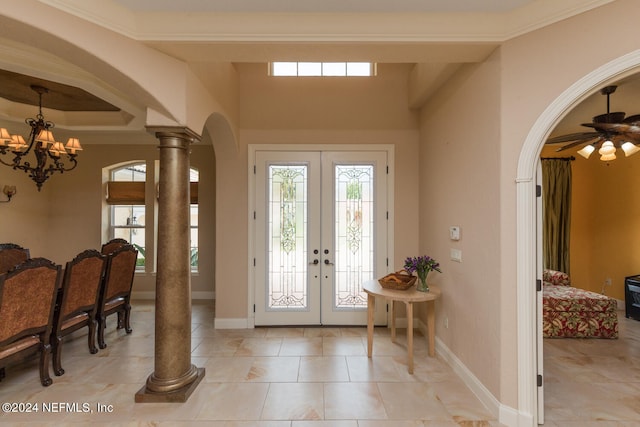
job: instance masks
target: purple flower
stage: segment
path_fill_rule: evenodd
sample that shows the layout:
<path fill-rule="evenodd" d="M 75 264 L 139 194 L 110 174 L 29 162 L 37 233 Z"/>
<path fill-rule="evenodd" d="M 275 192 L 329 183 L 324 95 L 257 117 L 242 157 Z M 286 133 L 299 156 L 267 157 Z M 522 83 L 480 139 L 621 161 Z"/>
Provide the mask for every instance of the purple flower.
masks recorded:
<path fill-rule="evenodd" d="M 405 261 L 404 268 L 410 275 L 414 272 L 422 279 L 426 278 L 427 274 L 431 271 L 434 270 L 441 273 L 442 272 L 440 268 L 439 263 L 434 259 L 430 257 L 425 255 L 426 256 L 411 257 L 407 257 Z"/>

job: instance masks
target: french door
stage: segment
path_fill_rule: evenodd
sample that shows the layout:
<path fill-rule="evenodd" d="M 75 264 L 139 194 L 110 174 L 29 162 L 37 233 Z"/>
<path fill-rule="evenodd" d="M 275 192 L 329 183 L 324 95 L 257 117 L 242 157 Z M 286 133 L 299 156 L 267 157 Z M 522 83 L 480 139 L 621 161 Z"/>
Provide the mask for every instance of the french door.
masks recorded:
<path fill-rule="evenodd" d="M 255 325 L 366 325 L 367 296 L 362 290 L 362 282 L 385 275 L 387 268 L 387 151 L 358 151 L 354 152 L 332 151 L 255 151 Z M 384 304 L 377 304 L 376 324 L 386 324 L 386 312 Z"/>

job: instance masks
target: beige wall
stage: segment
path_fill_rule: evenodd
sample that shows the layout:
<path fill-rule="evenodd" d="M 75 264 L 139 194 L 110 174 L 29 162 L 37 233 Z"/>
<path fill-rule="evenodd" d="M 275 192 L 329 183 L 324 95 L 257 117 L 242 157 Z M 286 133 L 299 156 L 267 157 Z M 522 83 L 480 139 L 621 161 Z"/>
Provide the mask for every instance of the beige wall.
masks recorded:
<path fill-rule="evenodd" d="M 218 223 L 219 241 L 225 241 L 224 251 L 218 250 L 217 264 L 227 266 L 216 271 L 216 319 L 246 319 L 248 315 L 248 271 L 247 223 L 248 183 L 247 148 L 249 144 L 326 144 L 327 148 L 332 144 L 392 144 L 395 148 L 396 163 L 395 190 L 396 201 L 402 201 L 402 209 L 396 209 L 395 226 L 395 268 L 401 268 L 403 257 L 416 252 L 417 240 L 413 225 L 417 220 L 418 203 L 417 192 L 418 179 L 417 144 L 417 112 L 408 109 L 408 77 L 411 67 L 405 64 L 380 66 L 377 78 L 272 78 L 268 76 L 266 64 L 237 64 L 240 91 L 240 122 L 239 145 L 237 151 L 216 152 L 217 165 L 220 173 Z"/>
<path fill-rule="evenodd" d="M 437 336 L 478 378 L 495 395 L 499 395 L 499 377 L 495 374 L 501 371 L 500 338 L 501 311 L 498 297 L 501 291 L 500 274 L 500 257 L 501 247 L 499 233 L 501 219 L 499 187 L 500 169 L 499 141 L 500 137 L 500 55 L 496 52 L 485 64 L 464 67 L 429 103 L 421 115 L 420 185 L 419 252 L 433 257 L 440 261 L 443 274 L 431 273 L 430 282 L 441 285 L 443 296 L 437 307 Z M 449 227 L 455 225 L 461 227 L 461 240 L 452 242 L 449 237 Z M 451 248 L 462 250 L 462 263 L 449 260 Z M 444 319 L 448 319 L 448 328 L 444 327 Z"/>
<path fill-rule="evenodd" d="M 628 10 L 635 7 L 635 3 L 623 0 L 508 41 L 482 65 L 465 67 L 430 100 L 421 117 L 420 234 L 420 251 L 442 259 L 444 274 L 432 276 L 433 282 L 443 285 L 443 298 L 438 313 L 437 334 L 443 342 L 503 405 L 518 407 L 517 382 L 514 373 L 518 370 L 516 304 L 516 173 L 520 154 L 527 135 L 547 106 L 565 90 L 584 75 L 613 59 L 637 48 L 638 28 Z M 600 24 L 607 20 L 615 21 L 625 34 L 622 40 L 616 38 Z M 448 240 L 449 225 L 461 225 L 462 238 L 458 243 Z M 449 261 L 449 248 L 462 249 L 462 264 Z M 608 39 L 615 47 L 594 51 L 593 46 L 609 46 Z M 444 328 L 443 321 L 447 316 L 450 328 Z"/>
<path fill-rule="evenodd" d="M 153 162 L 159 158 L 154 137 L 145 137 L 142 145 L 92 144 L 91 140 L 83 141 L 85 150 L 79 155 L 79 165 L 75 170 L 51 177 L 38 193 L 35 184 L 23 173 L 4 166 L 0 169 L 0 187 L 8 184 L 17 186 L 17 193 L 10 203 L 1 204 L 0 241 L 17 243 L 30 249 L 32 257 L 42 256 L 63 265 L 81 251 L 91 248 L 99 249 L 106 240 L 106 217 L 108 210 L 104 201 L 103 168 L 119 163 L 137 160 Z M 212 189 L 214 185 L 213 165 L 213 151 L 210 145 L 201 144 L 192 146 L 191 165 L 201 171 L 199 196 L 200 216 L 200 271 L 192 277 L 192 291 L 214 293 L 213 265 L 214 231 L 213 219 L 214 201 Z M 152 271 L 145 273 L 136 273 L 133 292 L 149 294 L 155 290 L 155 275 Z"/>

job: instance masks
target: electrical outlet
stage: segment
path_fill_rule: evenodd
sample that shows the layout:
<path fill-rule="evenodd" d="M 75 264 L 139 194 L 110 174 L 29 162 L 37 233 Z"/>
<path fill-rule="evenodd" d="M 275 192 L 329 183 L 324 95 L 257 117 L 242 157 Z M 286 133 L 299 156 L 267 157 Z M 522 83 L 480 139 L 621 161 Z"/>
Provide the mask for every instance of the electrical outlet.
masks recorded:
<path fill-rule="evenodd" d="M 612 282 L 612 279 L 610 278 L 606 278 L 605 281 L 605 286 L 611 286 Z"/>

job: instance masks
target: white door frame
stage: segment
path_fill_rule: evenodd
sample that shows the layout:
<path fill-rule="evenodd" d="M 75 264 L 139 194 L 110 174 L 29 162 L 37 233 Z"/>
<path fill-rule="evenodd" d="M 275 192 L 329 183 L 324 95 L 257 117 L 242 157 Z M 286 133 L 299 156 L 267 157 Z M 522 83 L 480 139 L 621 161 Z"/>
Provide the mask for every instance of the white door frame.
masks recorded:
<path fill-rule="evenodd" d="M 603 65 L 574 83 L 549 105 L 533 125 L 524 142 L 518 162 L 516 182 L 516 232 L 517 300 L 518 400 L 517 414 L 510 413 L 505 406 L 499 417 L 501 422 L 515 426 L 534 426 L 538 424 L 537 371 L 536 292 L 537 262 L 536 191 L 536 172 L 539 166 L 539 156 L 546 139 L 561 118 L 591 93 L 615 80 L 637 73 L 640 66 L 640 49 Z"/>
<path fill-rule="evenodd" d="M 394 212 L 394 167 L 395 163 L 394 150 L 394 145 L 390 144 L 248 144 L 248 151 L 248 258 L 247 262 L 248 274 L 247 292 L 248 298 L 247 315 L 247 328 L 255 328 L 254 306 L 255 302 L 255 275 L 254 260 L 256 256 L 255 249 L 255 226 L 254 213 L 256 209 L 255 198 L 256 192 L 254 174 L 254 162 L 256 151 L 294 151 L 298 152 L 305 151 L 348 151 L 352 152 L 363 151 L 386 151 L 390 170 L 387 176 L 387 185 L 388 189 L 387 200 L 388 209 L 387 250 L 390 268 L 393 266 L 394 254 L 394 223 L 395 219 Z"/>

